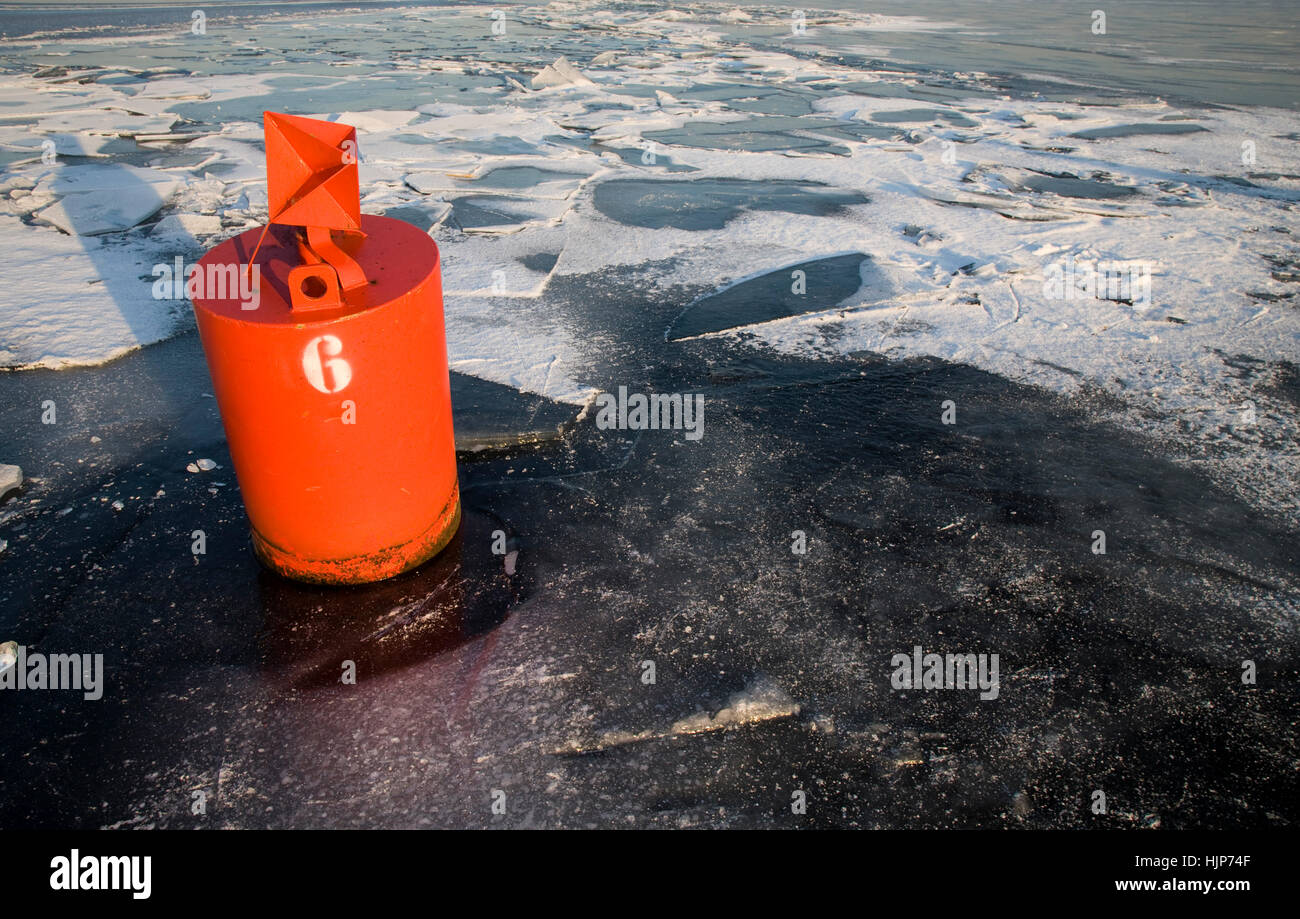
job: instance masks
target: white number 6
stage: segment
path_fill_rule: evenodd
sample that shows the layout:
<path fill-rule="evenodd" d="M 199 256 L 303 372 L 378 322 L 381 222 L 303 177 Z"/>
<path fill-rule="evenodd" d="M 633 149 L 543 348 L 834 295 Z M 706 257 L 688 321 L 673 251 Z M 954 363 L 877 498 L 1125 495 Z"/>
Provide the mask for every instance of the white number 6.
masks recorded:
<path fill-rule="evenodd" d="M 313 338 L 307 345 L 302 355 L 302 367 L 307 380 L 313 388 L 323 393 L 337 393 L 346 388 L 350 382 L 352 374 L 350 364 L 344 359 L 336 355 L 342 354 L 343 346 L 339 338 L 333 335 L 324 335 Z M 326 370 L 330 378 L 327 383 Z M 330 359 L 322 360 L 323 356 Z"/>

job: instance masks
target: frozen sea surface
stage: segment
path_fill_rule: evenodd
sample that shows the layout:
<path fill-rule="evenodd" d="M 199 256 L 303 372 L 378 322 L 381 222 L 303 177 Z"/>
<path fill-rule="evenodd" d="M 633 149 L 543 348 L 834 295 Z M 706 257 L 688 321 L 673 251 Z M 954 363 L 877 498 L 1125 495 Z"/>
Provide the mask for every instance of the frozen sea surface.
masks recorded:
<path fill-rule="evenodd" d="M 188 13 L 103 13 L 38 34 L 9 14 L 0 53 L 0 365 L 1 462 L 21 464 L 28 482 L 0 508 L 0 636 L 52 651 L 105 649 L 113 696 L 96 709 L 44 692 L 0 699 L 14 732 L 0 780 L 3 824 L 203 826 L 492 824 L 489 791 L 508 788 L 510 825 L 785 825 L 792 789 L 810 790 L 812 824 L 869 826 L 1094 825 L 1084 802 L 1100 786 L 1114 801 L 1106 826 L 1293 824 L 1300 368 L 1297 123 L 1292 25 L 1273 32 L 1210 11 L 1152 33 L 1160 4 L 1135 4 L 1094 37 L 1088 16 L 1013 4 L 987 14 L 922 1 L 897 9 L 807 11 L 800 29 L 787 8 L 595 2 L 508 7 L 500 35 L 488 7 L 233 8 L 193 35 Z M 187 302 L 154 299 L 154 272 L 266 219 L 262 110 L 338 119 L 359 128 L 363 209 L 421 224 L 441 247 L 466 524 L 453 552 L 395 582 L 344 592 L 298 588 L 258 571 Z M 891 691 L 889 657 L 914 647 L 1002 654 L 1001 698 Z M 705 395 L 705 437 L 597 430 L 588 400 L 616 388 Z M 1053 269 L 1100 262 L 1147 272 L 1149 301 L 1116 292 L 1051 293 Z M 533 77 L 563 56 L 585 79 L 534 90 Z M 365 678 L 349 689 L 328 679 L 342 660 L 356 660 Z M 195 789 L 221 802 L 201 819 L 188 808 Z M 495 529 L 510 534 L 510 563 L 487 550 Z M 205 529 L 210 553 L 196 562 L 188 534 Z M 1241 685 L 1242 660 L 1259 665 L 1258 685 Z M 201 456 L 222 467 L 197 476 L 184 468 Z"/>
<path fill-rule="evenodd" d="M 271 109 L 343 120 L 360 130 L 365 210 L 396 215 L 430 229 L 443 251 L 452 367 L 465 373 L 577 405 L 607 385 L 581 366 L 582 343 L 546 294 L 554 279 L 616 266 L 662 265 L 651 285 L 725 288 L 783 267 L 859 251 L 872 266 L 859 291 L 808 291 L 773 311 L 769 303 L 710 330 L 744 347 L 813 354 L 931 355 L 1069 393 L 1091 388 L 1115 397 L 1131 423 L 1184 443 L 1193 463 L 1213 452 L 1244 495 L 1293 509 L 1296 466 L 1294 412 L 1284 398 L 1298 358 L 1294 219 L 1300 172 L 1295 112 L 1243 101 L 1293 103 L 1296 67 L 1281 49 L 1294 27 L 1263 28 L 1272 6 L 1226 19 L 1201 4 L 1173 23 L 1158 4 L 1137 4 L 1096 35 L 1087 11 L 908 5 L 908 9 L 808 11 L 800 24 L 788 8 L 693 5 L 667 11 L 619 2 L 507 7 L 502 25 L 481 7 L 232 7 L 193 35 L 187 11 L 171 8 L 54 15 L 39 32 L 29 13 L 5 12 L 8 39 L 0 52 L 0 222 L 5 230 L 6 307 L 0 315 L 0 365 L 23 368 L 97 363 L 191 327 L 188 303 L 152 298 L 154 266 L 189 258 L 266 216 L 260 112 Z M 1056 266 L 1101 263 L 1150 273 L 1150 301 L 1137 308 L 1123 297 L 1050 299 L 1043 283 Z M 578 85 L 531 90 L 533 75 L 562 56 L 586 78 Z M 1210 54 L 1208 34 L 1232 54 Z"/>
<path fill-rule="evenodd" d="M 4 429 L 32 479 L 1 510 L 4 634 L 44 650 L 96 649 L 106 654 L 106 697 L 93 703 L 60 692 L 3 692 L 8 751 L 0 775 L 0 824 L 101 827 L 512 826 L 1166 827 L 1295 825 L 1297 545 L 1294 524 L 1258 511 L 1146 442 L 1097 419 L 1092 404 L 935 358 L 759 356 L 716 338 L 663 342 L 662 330 L 690 297 L 653 296 L 649 270 L 562 277 L 549 291 L 583 332 L 592 371 L 640 390 L 703 392 L 706 436 L 690 443 L 678 432 L 601 432 L 586 417 L 555 437 L 565 406 L 453 382 L 457 430 L 535 430 L 533 448 L 466 444 L 459 461 L 466 521 L 456 542 L 432 564 L 386 583 L 340 591 L 296 585 L 258 569 L 196 335 L 192 331 L 100 367 L 0 376 Z M 999 698 L 984 703 L 968 692 L 895 692 L 890 659 L 914 649 L 1000 654 Z M 25 409 L 50 398 L 67 413 L 54 430 L 24 423 Z M 959 405 L 959 425 L 943 426 L 938 407 L 947 398 Z M 1107 793 L 1109 814 L 1097 818 L 1087 807 L 1096 788 Z M 1258 665 L 1258 685 L 1241 684 L 1242 660 Z M 807 793 L 808 814 L 790 813 L 793 791 Z M 198 456 L 219 465 L 203 475 L 184 470 Z M 207 554 L 190 554 L 194 529 L 205 530 Z M 356 664 L 356 686 L 338 683 L 344 661 Z M 490 551 L 496 530 L 507 534 L 506 556 Z M 507 814 L 492 813 L 493 791 L 506 793 Z M 1107 532 L 1107 554 L 1093 554 L 1096 530 Z M 791 552 L 794 531 L 805 534 L 807 554 Z M 206 813 L 192 813 L 193 793 L 206 794 Z"/>

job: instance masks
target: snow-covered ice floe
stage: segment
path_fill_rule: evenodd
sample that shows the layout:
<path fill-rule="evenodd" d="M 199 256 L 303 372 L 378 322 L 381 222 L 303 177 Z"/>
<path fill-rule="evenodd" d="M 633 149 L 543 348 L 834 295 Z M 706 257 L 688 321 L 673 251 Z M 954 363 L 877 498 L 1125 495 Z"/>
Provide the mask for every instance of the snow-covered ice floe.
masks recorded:
<path fill-rule="evenodd" d="M 664 291 L 695 291 L 663 339 L 684 342 L 702 336 L 809 357 L 871 352 L 959 361 L 1068 393 L 1111 395 L 1128 422 L 1205 445 L 1260 446 L 1259 416 L 1270 418 L 1271 444 L 1241 462 L 1294 482 L 1300 256 L 1293 217 L 1300 192 L 1295 112 L 1259 107 L 1200 105 L 1024 75 L 1016 80 L 875 61 L 889 35 L 948 27 L 927 18 L 810 12 L 806 32 L 792 36 L 785 8 L 691 4 L 668 12 L 595 1 L 509 9 L 503 24 L 483 7 L 277 12 L 209 22 L 204 36 L 170 25 L 63 32 L 8 41 L 0 63 L 0 223 L 6 306 L 0 312 L 0 365 L 17 369 L 99 363 L 189 327 L 188 305 L 153 298 L 153 266 L 196 257 L 209 245 L 266 219 L 260 115 L 265 108 L 345 121 L 358 127 L 364 211 L 406 218 L 433 233 L 441 249 L 452 369 L 578 405 L 595 391 L 582 372 L 583 335 L 546 293 L 557 278 L 651 265 Z"/>

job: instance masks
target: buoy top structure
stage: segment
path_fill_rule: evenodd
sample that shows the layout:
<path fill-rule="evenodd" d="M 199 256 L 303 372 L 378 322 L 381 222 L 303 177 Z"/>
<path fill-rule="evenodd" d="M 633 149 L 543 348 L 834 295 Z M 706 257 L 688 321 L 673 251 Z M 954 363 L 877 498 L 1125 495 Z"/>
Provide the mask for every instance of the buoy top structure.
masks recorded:
<path fill-rule="evenodd" d="M 343 584 L 378 580 L 412 568 L 439 552 L 455 534 L 460 519 L 438 249 L 431 236 L 407 222 L 360 213 L 359 151 L 353 126 L 267 111 L 265 117 L 269 221 L 214 248 L 199 262 L 199 278 L 219 281 L 196 286 L 192 300 L 234 464 L 252 527 L 253 550 L 267 566 L 297 580 Z"/>

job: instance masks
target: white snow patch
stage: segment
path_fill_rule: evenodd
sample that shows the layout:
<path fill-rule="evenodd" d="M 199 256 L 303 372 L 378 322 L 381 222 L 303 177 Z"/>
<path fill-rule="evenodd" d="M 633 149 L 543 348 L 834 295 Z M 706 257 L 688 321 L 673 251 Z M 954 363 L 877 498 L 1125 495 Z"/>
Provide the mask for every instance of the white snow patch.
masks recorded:
<path fill-rule="evenodd" d="M 103 237 L 71 237 L 53 229 L 26 227 L 17 218 L 0 216 L 0 235 L 6 239 L 4 250 L 6 305 L 0 316 L 0 367 L 61 367 L 100 363 L 143 345 L 158 341 L 171 334 L 175 325 L 171 303 L 152 299 L 150 273 L 154 259 L 138 249 L 112 245 Z"/>

